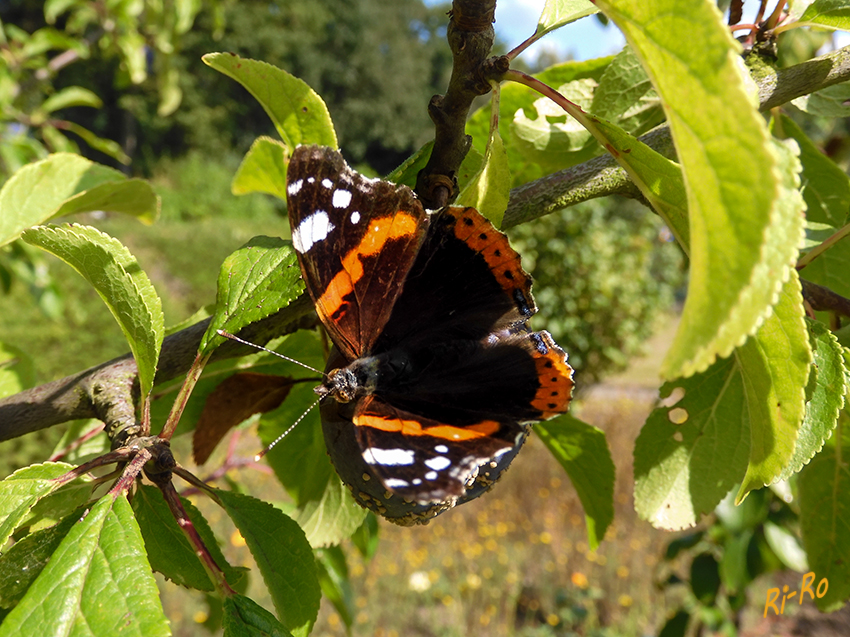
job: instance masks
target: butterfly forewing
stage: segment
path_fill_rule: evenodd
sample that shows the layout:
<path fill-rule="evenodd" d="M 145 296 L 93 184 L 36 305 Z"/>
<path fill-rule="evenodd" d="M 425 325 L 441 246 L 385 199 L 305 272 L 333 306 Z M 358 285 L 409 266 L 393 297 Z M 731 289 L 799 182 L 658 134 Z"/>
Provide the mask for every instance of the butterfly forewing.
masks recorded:
<path fill-rule="evenodd" d="M 369 352 L 386 323 L 426 234 L 428 216 L 421 204 L 407 187 L 367 178 L 349 168 L 338 153 L 328 148 L 304 146 L 296 148 L 290 161 L 287 176 L 287 198 L 293 241 L 309 291 L 319 316 L 332 338 L 349 361 Z"/>

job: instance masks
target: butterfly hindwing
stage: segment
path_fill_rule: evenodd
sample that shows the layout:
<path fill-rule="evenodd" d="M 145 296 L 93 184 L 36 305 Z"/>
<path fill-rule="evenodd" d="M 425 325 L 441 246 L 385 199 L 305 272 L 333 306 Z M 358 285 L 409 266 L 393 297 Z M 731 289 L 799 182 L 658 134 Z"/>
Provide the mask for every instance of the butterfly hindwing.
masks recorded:
<path fill-rule="evenodd" d="M 525 428 L 515 423 L 485 420 L 462 427 L 455 426 L 398 409 L 374 397 L 368 397 L 357 406 L 354 418 L 358 440 L 365 461 L 389 491 L 409 500 L 424 504 L 444 501 L 459 497 L 476 476 L 480 466 L 497 458 L 522 443 L 526 434 Z"/>

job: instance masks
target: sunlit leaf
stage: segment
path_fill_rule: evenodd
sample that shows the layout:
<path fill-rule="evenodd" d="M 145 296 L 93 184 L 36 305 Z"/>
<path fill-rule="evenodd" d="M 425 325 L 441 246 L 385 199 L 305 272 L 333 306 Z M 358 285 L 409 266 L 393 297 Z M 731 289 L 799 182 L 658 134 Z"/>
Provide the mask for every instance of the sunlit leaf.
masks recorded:
<path fill-rule="evenodd" d="M 219 276 L 215 311 L 199 347 L 200 352 L 206 352 L 210 347 L 219 345 L 224 338 L 217 334 L 217 330 L 224 330 L 233 333 L 237 332 L 243 327 L 268 316 L 287 306 L 305 290 L 295 251 L 291 248 L 291 242 L 271 237 L 257 236 L 229 256 L 222 265 Z"/>
<path fill-rule="evenodd" d="M 205 63 L 242 84 L 258 101 L 272 120 L 281 138 L 290 150 L 303 143 L 312 143 L 337 148 L 337 139 L 327 108 L 322 100 L 306 83 L 284 71 L 264 62 L 242 58 L 232 53 L 210 53 L 202 58 Z"/>
<path fill-rule="evenodd" d="M 155 219 L 159 212 L 159 200 L 148 185 L 145 189 L 138 184 L 145 184 L 137 180 L 126 180 L 125 176 L 116 170 L 94 163 L 78 155 L 61 153 L 50 156 L 43 160 L 27 165 L 10 177 L 0 190 L 0 246 L 18 238 L 24 229 L 44 222 L 56 216 L 96 210 L 127 213 L 149 222 Z"/>
<path fill-rule="evenodd" d="M 261 192 L 275 196 L 285 201 L 287 147 L 282 143 L 267 137 L 261 137 L 256 139 L 242 161 L 231 185 L 232 192 L 237 195 L 242 195 L 254 192 Z"/>
<path fill-rule="evenodd" d="M 216 490 L 215 496 L 238 528 L 256 562 L 271 596 L 281 623 L 296 636 L 305 636 L 317 617 L 321 594 L 312 550 L 302 530 L 293 520 L 271 505 L 246 495 Z"/>
<path fill-rule="evenodd" d="M 715 6 L 706 2 L 682 4 L 673 0 L 625 0 L 621 2 L 598 0 L 597 6 L 620 27 L 661 95 L 683 172 L 688 193 L 691 262 L 688 295 L 680 327 L 661 372 L 668 378 L 688 375 L 707 368 L 718 356 L 728 356 L 760 323 L 769 312 L 799 244 L 799 237 L 778 221 L 775 203 L 779 196 L 776 153 L 769 147 L 767 129 L 746 91 L 738 59 L 740 46 L 731 36 Z M 760 166 L 758 171 L 741 170 L 741 166 Z"/>
<path fill-rule="evenodd" d="M 157 587 L 145 555 L 144 543 L 126 497 L 108 494 L 96 503 L 82 520 L 75 524 L 61 542 L 48 563 L 20 602 L 0 624 L 0 637 L 24 635 L 64 635 L 81 634 L 108 637 L 118 634 L 145 637 L 168 636 L 170 632 L 161 604 Z M 85 633 L 79 632 L 84 625 Z"/>
<path fill-rule="evenodd" d="M 70 265 L 92 285 L 112 313 L 127 338 L 137 364 L 140 384 L 143 398 L 147 396 L 152 386 L 164 333 L 164 321 L 160 300 L 147 276 L 131 253 L 117 240 L 91 227 L 69 224 L 61 226 L 42 226 L 25 231 L 22 236 L 26 242 L 50 252 Z"/>
<path fill-rule="evenodd" d="M 534 430 L 566 471 L 581 501 L 584 509 L 590 547 L 595 548 L 601 542 L 607 529 L 613 520 L 613 498 L 615 475 L 615 469 L 605 437 L 603 432 L 568 414 L 552 420 L 536 424 Z"/>

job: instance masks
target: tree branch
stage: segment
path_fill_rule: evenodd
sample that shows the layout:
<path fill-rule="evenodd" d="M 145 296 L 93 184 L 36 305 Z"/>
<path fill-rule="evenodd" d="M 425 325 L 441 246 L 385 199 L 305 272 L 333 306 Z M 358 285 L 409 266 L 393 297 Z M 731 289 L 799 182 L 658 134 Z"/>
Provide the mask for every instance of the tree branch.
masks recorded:
<path fill-rule="evenodd" d="M 446 94 L 433 96 L 428 107 L 428 113 L 435 126 L 434 145 L 428 162 L 418 175 L 415 189 L 427 209 L 438 209 L 448 204 L 457 194 L 457 172 L 471 145 L 471 137 L 465 134 L 466 120 L 474 98 L 489 92 L 492 88 L 482 73 L 495 37 L 493 28 L 496 0 L 454 0 L 449 22 L 447 36 L 453 59 L 452 73 Z"/>
<path fill-rule="evenodd" d="M 98 418 L 114 429 L 134 425 L 136 420 L 134 395 L 137 371 L 135 362 L 130 354 L 125 355 L 64 378 L 19 393 L 0 400 L 0 442 L 5 440 L 72 420 L 86 418 Z M 246 340 L 262 344 L 275 337 L 315 326 L 317 321 L 310 298 L 305 294 L 279 312 L 243 329 L 239 335 Z M 169 381 L 186 373 L 195 357 L 199 343 L 209 323 L 208 319 L 165 338 L 163 344 L 155 380 L 157 384 Z M 242 356 L 256 350 L 228 340 L 213 354 L 212 361 Z"/>
<path fill-rule="evenodd" d="M 815 311 L 822 311 L 833 312 L 841 316 L 850 317 L 850 300 L 840 295 L 828 288 L 803 279 L 801 279 L 802 293 L 803 297 Z"/>
<path fill-rule="evenodd" d="M 503 230 L 546 215 L 580 202 L 614 194 L 639 199 L 637 189 L 613 157 L 606 154 L 570 168 L 556 172 L 513 189 L 502 225 Z M 796 98 L 850 79 L 850 46 L 840 49 L 792 67 L 777 70 L 765 65 L 759 65 L 753 76 L 758 86 L 759 110 L 765 111 L 786 103 Z M 668 125 L 662 125 L 639 139 L 667 158 L 675 159 L 675 151 Z"/>

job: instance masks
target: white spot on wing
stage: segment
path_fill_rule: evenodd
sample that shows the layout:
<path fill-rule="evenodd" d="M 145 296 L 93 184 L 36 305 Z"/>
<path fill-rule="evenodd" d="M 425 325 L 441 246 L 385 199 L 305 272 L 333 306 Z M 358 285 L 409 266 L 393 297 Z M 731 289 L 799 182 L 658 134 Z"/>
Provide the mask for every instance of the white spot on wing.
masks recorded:
<path fill-rule="evenodd" d="M 315 178 L 311 176 L 307 178 L 307 183 L 311 184 L 315 183 Z"/>
<path fill-rule="evenodd" d="M 293 230 L 292 237 L 293 245 L 298 252 L 305 253 L 311 249 L 316 243 L 324 240 L 330 233 L 334 229 L 334 225 L 331 223 L 327 212 L 320 210 L 302 220 L 298 226 Z"/>
<path fill-rule="evenodd" d="M 359 211 L 353 211 L 350 216 L 350 219 L 351 223 L 355 225 L 358 224 L 361 218 Z"/>
<path fill-rule="evenodd" d="M 425 463 L 428 467 L 436 471 L 441 471 L 450 466 L 452 462 L 447 458 L 443 456 L 438 456 L 427 460 L 426 459 Z"/>
<path fill-rule="evenodd" d="M 352 200 L 352 193 L 346 190 L 336 189 L 333 194 L 332 203 L 333 207 L 338 208 L 347 208 Z"/>
<path fill-rule="evenodd" d="M 326 178 L 325 178 L 321 181 L 321 185 L 328 189 L 330 189 L 333 187 L 333 183 L 330 179 Z"/>
<path fill-rule="evenodd" d="M 303 185 L 303 179 L 298 179 L 287 186 L 287 191 L 290 196 L 295 196 L 301 189 Z"/>
<path fill-rule="evenodd" d="M 435 480 L 438 476 L 438 475 L 436 471 L 431 471 L 427 473 L 426 473 L 424 477 L 427 480 Z"/>
<path fill-rule="evenodd" d="M 388 466 L 409 465 L 414 464 L 414 453 L 412 450 L 400 449 L 382 449 L 371 447 L 364 450 L 362 454 L 365 461 L 369 464 L 376 464 Z"/>
<path fill-rule="evenodd" d="M 394 488 L 406 487 L 410 484 L 404 480 L 392 478 L 389 478 L 383 481 L 384 486 L 391 489 Z"/>
<path fill-rule="evenodd" d="M 438 453 L 447 453 L 449 450 L 447 446 L 443 445 L 435 445 L 434 450 Z"/>

